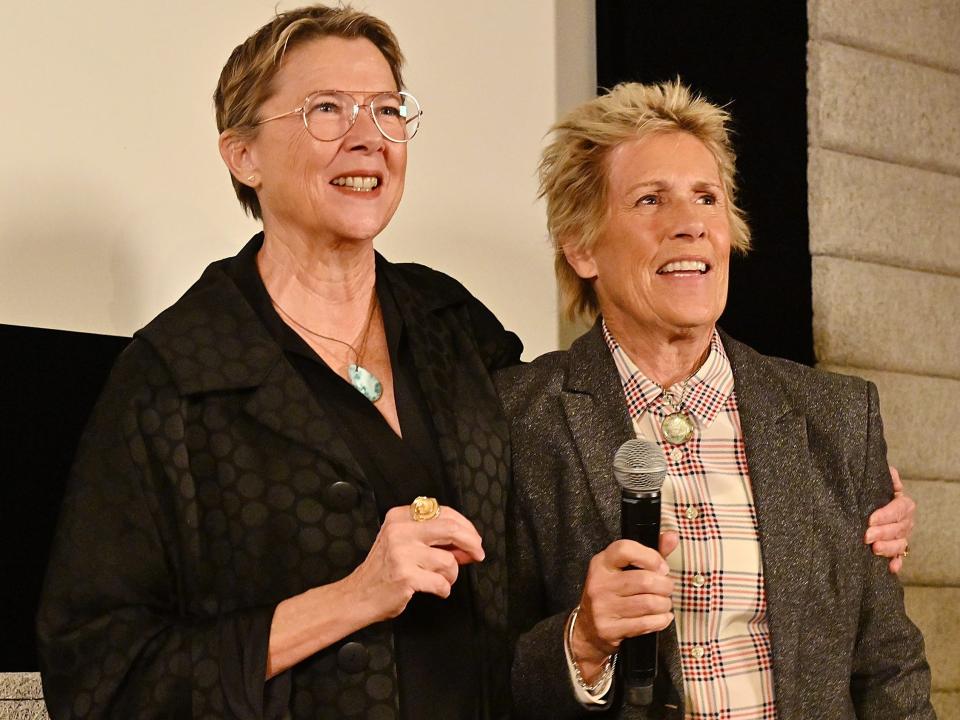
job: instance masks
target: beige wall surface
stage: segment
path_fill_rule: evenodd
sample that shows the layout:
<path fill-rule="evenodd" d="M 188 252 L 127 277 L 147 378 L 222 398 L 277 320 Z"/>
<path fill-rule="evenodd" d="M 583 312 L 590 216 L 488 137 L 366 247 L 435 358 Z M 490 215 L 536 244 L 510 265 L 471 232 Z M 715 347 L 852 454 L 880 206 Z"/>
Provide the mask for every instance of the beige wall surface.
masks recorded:
<path fill-rule="evenodd" d="M 954 517 L 960 508 L 960 413 L 960 246 L 955 239 L 960 170 L 960 4 L 955 0 L 809 0 L 810 33 L 808 78 L 810 247 L 813 258 L 814 335 L 818 362 L 825 368 L 864 376 L 878 385 L 890 460 L 901 469 L 908 491 L 919 503 L 918 524 L 903 572 L 908 613 L 924 633 L 932 671 L 933 701 L 941 720 L 960 720 L 960 531 Z"/>
<path fill-rule="evenodd" d="M 162 4 L 107 0 L 86 4 L 56 0 L 8 5 L 0 29 L 0 82 L 6 97 L 0 149 L 0 323 L 128 335 L 181 295 L 211 260 L 234 253 L 259 226 L 242 214 L 217 151 L 211 97 L 220 69 L 234 46 L 273 15 L 275 0 L 171 0 Z M 557 347 L 556 300 L 542 207 L 536 200 L 535 167 L 542 136 L 555 117 L 559 93 L 571 104 L 582 99 L 582 77 L 593 65 L 592 37 L 565 34 L 563 54 L 557 51 L 557 25 L 590 14 L 587 0 L 521 3 L 495 0 L 478 5 L 458 2 L 366 0 L 354 4 L 386 19 L 397 32 L 408 59 L 406 80 L 425 108 L 424 125 L 411 146 L 405 199 L 377 246 L 390 260 L 423 262 L 457 277 L 525 340 L 528 358 Z M 294 0 L 281 0 L 279 10 L 302 4 Z M 565 72 L 558 72 L 558 55 L 565 60 Z"/>

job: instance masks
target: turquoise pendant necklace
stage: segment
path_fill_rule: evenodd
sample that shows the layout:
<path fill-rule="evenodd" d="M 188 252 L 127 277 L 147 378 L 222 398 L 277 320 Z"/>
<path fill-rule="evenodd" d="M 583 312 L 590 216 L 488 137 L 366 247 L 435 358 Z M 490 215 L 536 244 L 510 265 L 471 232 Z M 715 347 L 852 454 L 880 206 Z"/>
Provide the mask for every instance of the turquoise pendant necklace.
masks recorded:
<path fill-rule="evenodd" d="M 372 403 L 376 403 L 383 395 L 383 387 L 381 381 L 370 371 L 361 365 L 362 358 L 366 345 L 370 327 L 376 306 L 377 295 L 375 289 L 371 294 L 370 306 L 361 339 L 359 352 L 351 343 L 319 333 L 307 327 L 295 319 L 287 311 L 274 301 L 274 306 L 279 310 L 297 326 L 311 335 L 346 346 L 354 353 L 354 362 L 347 365 L 346 370 L 347 376 L 352 386 Z"/>

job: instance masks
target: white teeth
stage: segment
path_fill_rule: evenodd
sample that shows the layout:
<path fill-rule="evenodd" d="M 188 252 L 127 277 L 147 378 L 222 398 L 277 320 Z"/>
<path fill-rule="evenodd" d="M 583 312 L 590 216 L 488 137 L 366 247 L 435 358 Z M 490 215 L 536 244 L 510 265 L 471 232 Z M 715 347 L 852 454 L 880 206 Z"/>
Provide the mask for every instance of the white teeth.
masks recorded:
<path fill-rule="evenodd" d="M 657 273 L 665 273 L 676 272 L 693 271 L 706 272 L 707 268 L 707 264 L 701 261 L 685 260 L 687 261 L 676 261 L 668 263 L 659 269 Z"/>
<path fill-rule="evenodd" d="M 331 182 L 335 185 L 349 187 L 358 192 L 368 192 L 378 186 L 379 182 L 378 178 L 373 176 L 346 176 L 336 178 Z"/>

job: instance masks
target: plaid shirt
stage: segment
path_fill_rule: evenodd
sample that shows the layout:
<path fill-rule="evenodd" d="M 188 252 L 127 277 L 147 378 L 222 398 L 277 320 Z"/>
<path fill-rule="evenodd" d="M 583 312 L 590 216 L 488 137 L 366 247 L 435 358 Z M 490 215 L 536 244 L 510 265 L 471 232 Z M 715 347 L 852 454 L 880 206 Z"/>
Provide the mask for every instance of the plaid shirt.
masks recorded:
<path fill-rule="evenodd" d="M 688 381 L 681 407 L 694 419 L 695 433 L 684 443 L 676 446 L 665 439 L 659 424 L 673 409 L 663 402 L 663 389 L 638 370 L 604 324 L 604 335 L 618 370 L 636 437 L 656 442 L 664 450 L 668 468 L 662 491 L 661 527 L 679 532 L 680 544 L 667 560 L 676 586 L 672 597 L 681 656 L 686 719 L 772 720 L 776 717 L 769 636 L 758 529 L 731 366 L 715 330 L 707 360 Z M 672 387 L 669 395 L 676 395 L 681 388 Z"/>

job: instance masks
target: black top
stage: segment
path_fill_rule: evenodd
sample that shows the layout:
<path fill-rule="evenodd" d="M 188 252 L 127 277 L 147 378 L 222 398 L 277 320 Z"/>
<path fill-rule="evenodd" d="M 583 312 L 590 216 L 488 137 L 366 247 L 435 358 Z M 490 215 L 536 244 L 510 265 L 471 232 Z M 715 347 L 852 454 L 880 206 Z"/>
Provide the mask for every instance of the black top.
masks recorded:
<path fill-rule="evenodd" d="M 417 377 L 405 335 L 403 321 L 387 278 L 378 273 L 376 290 L 384 322 L 393 373 L 395 399 L 403 437 L 397 436 L 375 406 L 335 371 L 278 315 L 256 267 L 256 246 L 247 245 L 230 264 L 226 271 L 311 390 L 318 402 L 340 422 L 340 435 L 362 468 L 373 491 L 381 522 L 390 508 L 408 504 L 419 495 L 435 497 L 442 504 L 450 505 L 453 493 L 442 471 L 434 428 Z M 415 594 L 402 614 L 393 621 L 398 664 L 400 709 L 402 717 L 413 719 L 433 717 L 472 719 L 479 715 L 476 659 L 469 639 L 474 635 L 469 598 L 469 575 L 462 572 L 447 599 L 424 593 Z"/>

